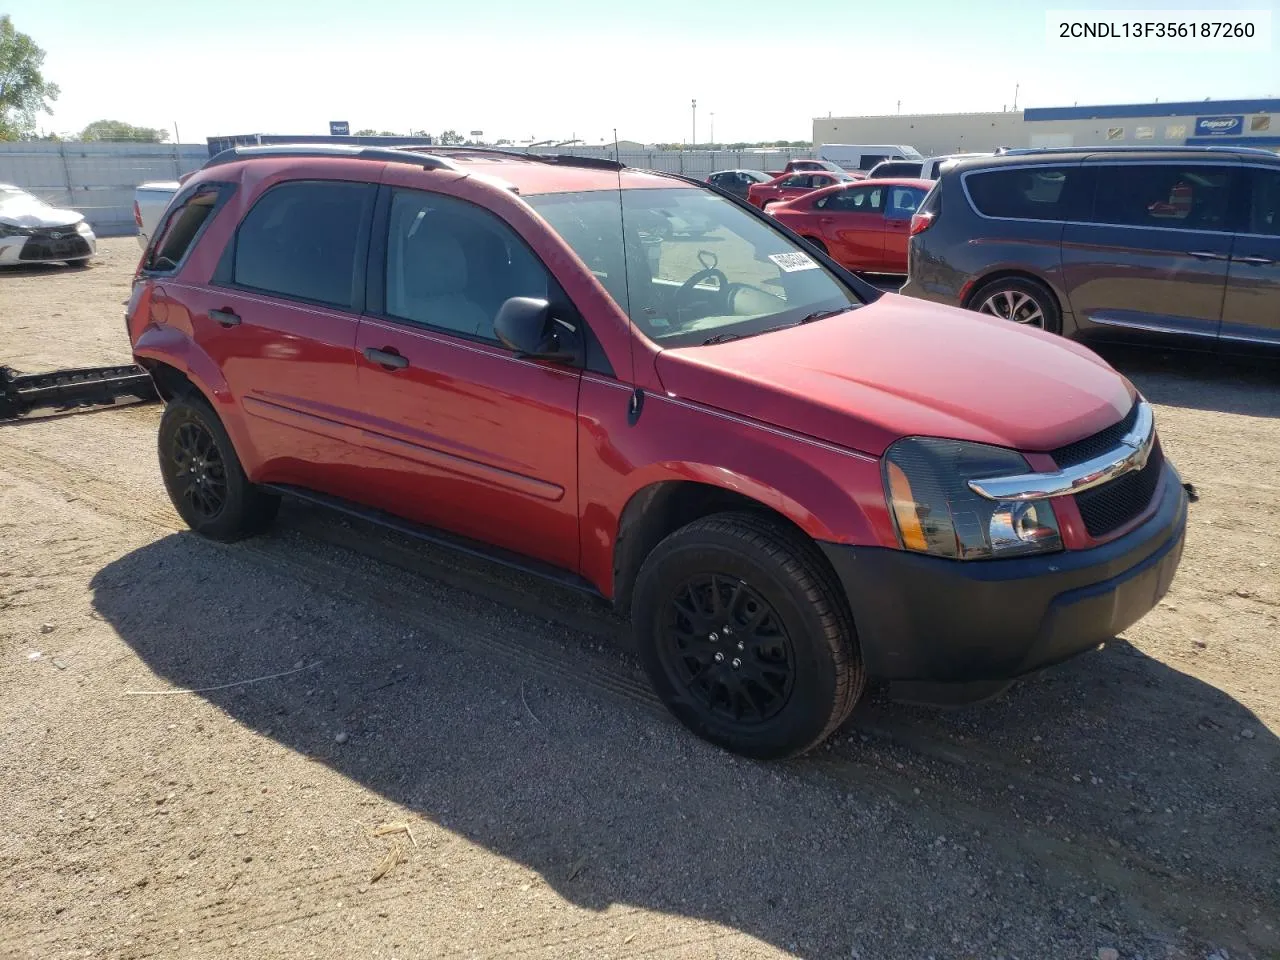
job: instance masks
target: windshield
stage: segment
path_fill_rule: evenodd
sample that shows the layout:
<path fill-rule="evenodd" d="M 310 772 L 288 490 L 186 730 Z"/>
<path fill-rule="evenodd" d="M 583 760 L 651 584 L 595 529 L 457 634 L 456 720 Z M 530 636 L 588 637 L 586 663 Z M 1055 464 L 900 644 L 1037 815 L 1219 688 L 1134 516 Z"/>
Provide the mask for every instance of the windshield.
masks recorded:
<path fill-rule="evenodd" d="M 685 346 L 766 332 L 861 304 L 853 292 L 798 245 L 727 198 L 707 190 L 682 188 L 623 189 L 621 210 L 617 191 L 533 195 L 526 199 L 568 243 L 645 335 L 665 347 Z"/>

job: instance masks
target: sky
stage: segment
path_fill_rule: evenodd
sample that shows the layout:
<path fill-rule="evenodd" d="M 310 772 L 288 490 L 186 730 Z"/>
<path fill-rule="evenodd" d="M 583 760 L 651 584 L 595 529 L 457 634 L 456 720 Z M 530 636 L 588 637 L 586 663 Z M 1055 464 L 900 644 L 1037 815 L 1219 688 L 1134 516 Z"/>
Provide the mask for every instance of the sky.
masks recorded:
<path fill-rule="evenodd" d="M 0 0 L 0 9 L 47 51 L 44 76 L 62 87 L 53 115 L 39 118 L 43 131 L 75 132 L 97 118 L 178 130 L 183 143 L 201 143 L 208 136 L 248 133 L 327 133 L 329 120 L 346 120 L 355 129 L 483 131 L 484 139 L 613 139 L 676 143 L 692 137 L 695 98 L 698 141 L 738 141 L 810 139 L 815 116 L 990 111 L 1018 107 L 1280 96 L 1280 43 L 1260 52 L 1076 51 L 1046 41 L 1045 11 L 1224 7 L 1269 10 L 1280 33 L 1280 0 L 1021 2 L 1017 0 L 938 0 L 786 3 L 781 0 L 366 0 L 219 0 L 215 3 L 174 0 Z"/>

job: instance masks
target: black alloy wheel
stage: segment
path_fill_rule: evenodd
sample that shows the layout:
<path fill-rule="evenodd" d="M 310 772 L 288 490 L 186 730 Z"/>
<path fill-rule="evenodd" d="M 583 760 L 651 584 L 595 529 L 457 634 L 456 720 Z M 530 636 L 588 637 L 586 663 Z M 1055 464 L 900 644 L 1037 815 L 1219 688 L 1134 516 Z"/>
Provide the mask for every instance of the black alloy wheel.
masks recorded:
<path fill-rule="evenodd" d="M 669 601 L 663 623 L 664 640 L 658 652 L 670 674 L 702 708 L 732 724 L 747 727 L 769 721 L 784 708 L 793 690 L 795 675 L 795 656 L 790 638 L 776 611 L 761 594 L 740 579 L 722 574 L 702 574 L 683 583 Z"/>
<path fill-rule="evenodd" d="M 203 424 L 192 420 L 180 425 L 175 433 L 170 451 L 172 473 L 178 493 L 196 515 L 206 522 L 215 520 L 225 508 L 227 497 L 227 483 L 226 468 L 213 436 Z"/>

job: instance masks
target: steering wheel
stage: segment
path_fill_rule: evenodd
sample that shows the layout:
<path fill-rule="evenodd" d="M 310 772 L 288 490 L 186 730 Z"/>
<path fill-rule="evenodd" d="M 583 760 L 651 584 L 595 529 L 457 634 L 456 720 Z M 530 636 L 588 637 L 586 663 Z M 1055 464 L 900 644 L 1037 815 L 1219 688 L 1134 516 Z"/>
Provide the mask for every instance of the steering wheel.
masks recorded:
<path fill-rule="evenodd" d="M 691 305 L 698 302 L 700 298 L 707 300 L 714 306 L 718 298 L 721 302 L 724 314 L 729 312 L 729 304 L 730 284 L 725 273 L 714 267 L 709 267 L 695 273 L 684 282 L 675 295 L 677 305 Z M 714 292 L 696 289 L 698 284 L 713 277 L 717 279 L 719 289 Z"/>

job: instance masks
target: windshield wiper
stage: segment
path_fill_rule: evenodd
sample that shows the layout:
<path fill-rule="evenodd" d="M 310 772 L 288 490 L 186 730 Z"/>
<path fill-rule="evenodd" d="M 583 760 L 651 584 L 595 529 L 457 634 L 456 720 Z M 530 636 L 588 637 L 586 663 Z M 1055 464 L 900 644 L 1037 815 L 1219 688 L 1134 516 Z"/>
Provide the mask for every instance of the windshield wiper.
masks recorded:
<path fill-rule="evenodd" d="M 849 307 L 839 308 L 815 311 L 797 321 L 797 325 L 805 324 L 824 319 L 846 312 Z"/>
<path fill-rule="evenodd" d="M 703 341 L 701 345 L 711 345 L 723 343 L 748 337 L 769 331 L 757 331 L 752 333 L 723 333 L 715 335 Z"/>

